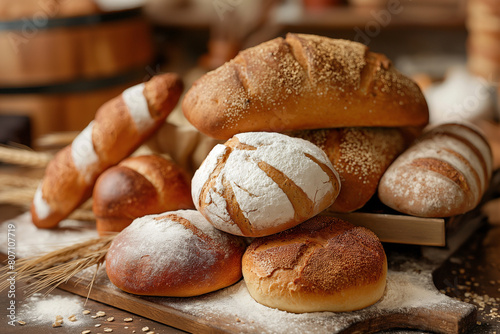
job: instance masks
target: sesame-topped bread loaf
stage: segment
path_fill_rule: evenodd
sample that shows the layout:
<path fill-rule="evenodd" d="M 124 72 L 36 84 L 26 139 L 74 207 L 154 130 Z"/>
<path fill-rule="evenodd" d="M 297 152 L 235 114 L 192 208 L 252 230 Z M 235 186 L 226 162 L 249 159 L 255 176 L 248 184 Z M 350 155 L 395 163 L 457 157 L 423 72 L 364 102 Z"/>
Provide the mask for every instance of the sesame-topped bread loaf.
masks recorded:
<path fill-rule="evenodd" d="M 385 204 L 394 209 L 407 214 L 425 217 L 445 217 L 461 214 L 471 210 L 477 206 L 489 184 L 492 172 L 492 153 L 488 143 L 479 130 L 470 125 L 450 123 L 437 126 L 427 131 L 406 151 L 395 160 L 381 179 L 378 190 L 380 200 Z"/>
<path fill-rule="evenodd" d="M 253 237 L 263 236 L 279 232 L 292 227 L 319 213 L 330 206 L 337 196 L 340 188 L 340 181 L 337 173 L 332 166 L 326 155 L 320 148 L 305 140 L 276 133 L 257 132 L 237 134 L 223 145 L 217 145 L 209 154 L 192 179 L 192 195 L 195 206 L 215 227 L 232 234 Z"/>
<path fill-rule="evenodd" d="M 250 295 L 258 302 L 267 306 L 295 313 L 327 311 L 342 312 L 357 310 L 372 305 L 380 299 L 385 291 L 387 271 L 387 261 L 383 246 L 375 234 L 366 228 L 353 225 L 338 218 L 323 216 L 317 216 L 292 229 L 273 235 L 262 238 L 256 238 L 249 246 L 243 256 L 242 263 L 243 276 Z"/>
<path fill-rule="evenodd" d="M 329 158 L 334 168 L 339 174 L 342 186 L 339 195 L 329 210 L 335 212 L 350 212 L 359 209 L 365 205 L 376 192 L 380 178 L 395 158 L 407 147 L 407 143 L 413 139 L 412 129 L 394 128 L 354 128 L 326 129 L 294 131 L 290 135 L 308 140 L 323 149 Z"/>
<path fill-rule="evenodd" d="M 186 94 L 182 106 L 185 117 L 200 131 L 214 138 L 227 139 L 237 133 L 256 131 L 267 131 L 282 132 L 291 130 L 362 126 L 422 126 L 428 122 L 428 109 L 424 97 L 417 84 L 397 71 L 384 55 L 370 52 L 366 46 L 360 43 L 317 36 L 291 33 L 284 38 L 277 38 L 240 52 L 234 59 L 196 81 Z"/>

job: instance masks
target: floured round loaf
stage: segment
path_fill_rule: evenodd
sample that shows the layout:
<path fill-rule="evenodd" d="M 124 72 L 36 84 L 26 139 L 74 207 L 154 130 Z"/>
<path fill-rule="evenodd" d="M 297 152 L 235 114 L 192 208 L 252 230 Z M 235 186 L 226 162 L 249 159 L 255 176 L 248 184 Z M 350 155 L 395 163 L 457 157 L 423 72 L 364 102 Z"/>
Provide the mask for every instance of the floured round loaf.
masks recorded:
<path fill-rule="evenodd" d="M 195 206 L 215 227 L 232 234 L 253 237 L 263 236 L 279 232 L 294 226 L 321 212 L 332 204 L 337 196 L 340 188 L 339 177 L 325 154 L 320 148 L 305 140 L 276 133 L 257 132 L 237 134 L 223 145 L 217 145 L 209 154 L 192 179 L 192 195 Z"/>
<path fill-rule="evenodd" d="M 290 33 L 284 38 L 279 37 L 240 52 L 235 58 L 217 69 L 206 74 L 194 83 L 183 99 L 182 107 L 184 115 L 201 132 L 218 139 L 228 139 L 236 133 L 258 131 L 268 131 L 281 132 L 294 130 L 366 126 L 422 126 L 427 124 L 429 115 L 425 99 L 417 84 L 397 71 L 385 55 L 371 52 L 361 43 L 312 35 Z"/>
<path fill-rule="evenodd" d="M 492 172 L 492 154 L 488 143 L 479 130 L 470 125 L 450 123 L 437 126 L 427 131 L 406 151 L 398 157 L 388 169 L 381 179 L 378 190 L 380 200 L 388 206 L 396 210 L 407 214 L 424 217 L 445 217 L 461 214 L 471 210 L 477 206 L 489 184 Z"/>
<path fill-rule="evenodd" d="M 325 216 L 317 216 L 292 229 L 271 236 L 255 239 L 248 247 L 243 257 L 243 276 L 250 294 L 257 302 L 270 307 L 296 313 L 325 311 L 340 312 L 357 310 L 372 305 L 380 299 L 385 291 L 387 270 L 387 262 L 384 250 L 377 236 L 366 228 L 358 227 L 337 218 Z"/>
<path fill-rule="evenodd" d="M 139 218 L 117 235 L 110 247 L 106 256 L 106 271 L 111 282 L 123 291 L 140 295 L 184 297 L 199 295 L 226 287 L 238 281 L 241 277 L 241 260 L 245 247 L 241 239 L 218 230 L 208 223 L 200 213 L 194 210 L 181 210 L 155 215 L 151 215 Z"/>

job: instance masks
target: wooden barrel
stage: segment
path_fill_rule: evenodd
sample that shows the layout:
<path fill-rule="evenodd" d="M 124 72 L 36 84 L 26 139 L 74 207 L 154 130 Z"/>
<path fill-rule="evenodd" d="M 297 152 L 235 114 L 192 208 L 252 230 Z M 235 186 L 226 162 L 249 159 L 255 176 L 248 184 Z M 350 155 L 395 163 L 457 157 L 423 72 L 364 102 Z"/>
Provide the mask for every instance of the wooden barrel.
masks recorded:
<path fill-rule="evenodd" d="M 107 101 L 118 95 L 127 88 L 142 81 L 145 76 L 144 69 L 130 71 L 112 77 L 89 80 L 82 80 L 59 84 L 44 86 L 17 88 L 0 88 L 0 114 L 9 115 L 29 115 L 31 122 L 31 137 L 35 139 L 47 133 L 66 131 L 81 131 L 93 118 L 98 108 Z"/>
<path fill-rule="evenodd" d="M 35 16 L 18 20 L 0 21 L 0 114 L 22 114 L 31 116 L 33 138 L 52 131 L 80 130 L 90 122 L 99 106 L 133 84 L 142 81 L 147 76 L 153 53 L 151 29 L 139 8 L 116 12 L 100 13 L 71 17 L 56 17 L 45 20 L 36 20 Z"/>

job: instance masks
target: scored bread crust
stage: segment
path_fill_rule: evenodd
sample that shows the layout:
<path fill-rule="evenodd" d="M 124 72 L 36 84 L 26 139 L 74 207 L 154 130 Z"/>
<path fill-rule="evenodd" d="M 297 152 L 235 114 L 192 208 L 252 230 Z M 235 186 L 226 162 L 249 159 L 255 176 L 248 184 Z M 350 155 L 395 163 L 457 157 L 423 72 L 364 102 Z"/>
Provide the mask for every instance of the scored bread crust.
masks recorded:
<path fill-rule="evenodd" d="M 387 261 L 383 247 L 374 233 L 364 227 L 358 227 L 337 218 L 324 216 L 317 216 L 292 229 L 267 237 L 255 239 L 249 246 L 243 256 L 243 276 L 250 294 L 256 301 L 267 306 L 295 313 L 326 311 L 340 312 L 357 310 L 373 304 L 379 300 L 385 291 L 387 268 Z"/>
<path fill-rule="evenodd" d="M 350 41 L 333 39 L 319 36 L 288 33 L 286 39 L 277 38 L 240 52 L 234 59 L 197 80 L 186 94 L 182 104 L 184 115 L 201 132 L 218 139 L 227 139 L 236 133 L 255 131 L 268 131 L 281 132 L 293 130 L 359 126 L 422 126 L 428 123 L 428 108 L 424 97 L 417 84 L 397 71 L 384 55 L 371 52 L 362 44 Z"/>
<path fill-rule="evenodd" d="M 127 292 L 140 295 L 180 297 L 187 297 L 203 294 L 223 288 L 235 283 L 241 279 L 241 258 L 245 249 L 245 245 L 242 239 L 218 230 L 211 226 L 200 213 L 194 210 L 180 210 L 157 215 L 151 215 L 139 218 L 115 237 L 106 255 L 106 272 L 111 282 L 120 289 Z"/>
<path fill-rule="evenodd" d="M 256 237 L 273 234 L 292 227 L 319 213 L 331 205 L 337 196 L 340 188 L 340 181 L 337 173 L 322 150 L 308 141 L 277 133 L 258 132 L 237 134 L 223 145 L 217 145 L 209 154 L 192 179 L 192 195 L 195 206 L 215 227 L 229 233 L 250 237 Z"/>
<path fill-rule="evenodd" d="M 461 214 L 471 210 L 477 206 L 488 186 L 492 173 L 492 153 L 489 145 L 480 130 L 469 124 L 448 123 L 436 126 L 428 130 L 408 149 L 393 162 L 381 179 L 378 189 L 378 196 L 384 204 L 398 211 L 411 215 L 426 217 L 446 217 Z"/>

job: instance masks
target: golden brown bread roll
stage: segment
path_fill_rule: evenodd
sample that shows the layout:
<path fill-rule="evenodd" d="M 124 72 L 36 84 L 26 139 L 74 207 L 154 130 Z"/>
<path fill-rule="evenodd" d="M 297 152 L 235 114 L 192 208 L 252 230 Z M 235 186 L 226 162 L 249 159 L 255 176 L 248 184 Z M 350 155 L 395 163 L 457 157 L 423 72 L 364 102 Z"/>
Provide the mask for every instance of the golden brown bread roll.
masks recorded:
<path fill-rule="evenodd" d="M 398 157 L 388 169 L 381 179 L 378 190 L 378 194 L 381 201 L 388 206 L 396 210 L 407 214 L 424 217 L 445 217 L 465 213 L 477 206 L 489 184 L 492 172 L 492 154 L 488 143 L 479 130 L 470 125 L 450 123 L 437 126 L 427 131 L 406 151 Z"/>
<path fill-rule="evenodd" d="M 367 47 L 359 43 L 311 35 L 287 34 L 286 39 L 277 38 L 241 52 L 234 59 L 196 81 L 186 94 L 182 106 L 186 118 L 203 133 L 218 139 L 227 139 L 236 133 L 256 131 L 270 131 L 281 132 L 293 130 L 361 126 L 422 126 L 428 123 L 428 110 L 423 94 L 414 82 L 397 71 L 384 55 L 369 52 Z"/>
<path fill-rule="evenodd" d="M 364 206 L 377 190 L 379 180 L 394 159 L 406 148 L 409 134 L 401 128 L 342 128 L 340 129 L 328 129 L 295 131 L 290 134 L 310 141 L 324 150 L 335 169 L 339 174 L 342 186 L 339 195 L 329 210 L 336 212 L 348 212 L 356 210 Z"/>
<path fill-rule="evenodd" d="M 106 170 L 98 179 L 93 191 L 93 211 L 96 217 L 97 232 L 102 235 L 109 232 L 120 232 L 136 218 L 147 215 L 183 209 L 194 209 L 191 195 L 190 180 L 186 172 L 173 162 L 155 155 L 142 156 L 127 158 L 117 165 Z"/>
<path fill-rule="evenodd" d="M 340 184 L 337 173 L 322 150 L 308 141 L 276 133 L 257 132 L 237 134 L 223 145 L 219 144 L 211 151 L 192 179 L 192 195 L 195 206 L 215 227 L 232 234 L 253 237 L 268 235 L 290 228 L 317 214 L 330 206 L 338 195 Z"/>
<path fill-rule="evenodd" d="M 107 169 L 128 156 L 134 151 L 159 128 L 176 105 L 181 94 L 183 85 L 180 77 L 175 74 L 163 74 L 152 78 L 149 82 L 137 85 L 126 90 L 119 96 L 104 104 L 97 112 L 95 118 L 76 138 L 73 143 L 60 151 L 56 155 L 46 168 L 45 175 L 35 194 L 31 208 L 32 220 L 37 227 L 44 228 L 54 228 L 76 208 L 91 196 L 94 184 L 98 176 Z"/>
<path fill-rule="evenodd" d="M 381 298 L 385 290 L 387 269 L 387 261 L 383 247 L 374 233 L 364 227 L 358 227 L 337 218 L 322 216 L 317 216 L 292 229 L 271 236 L 255 239 L 248 247 L 243 257 L 242 264 L 243 276 L 250 294 L 257 302 L 270 307 L 296 313 L 324 311 L 340 312 L 357 310 L 373 304 Z"/>
<path fill-rule="evenodd" d="M 158 215 L 152 215 L 139 218 L 121 232 L 113 241 L 106 255 L 106 272 L 111 282 L 119 288 L 127 292 L 140 295 L 186 297 L 198 295 L 221 289 L 238 281 L 241 277 L 241 258 L 245 248 L 243 241 L 238 237 L 230 235 L 216 229 L 206 221 L 200 213 L 194 210 L 181 210 L 173 212 L 168 212 Z"/>

